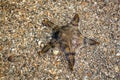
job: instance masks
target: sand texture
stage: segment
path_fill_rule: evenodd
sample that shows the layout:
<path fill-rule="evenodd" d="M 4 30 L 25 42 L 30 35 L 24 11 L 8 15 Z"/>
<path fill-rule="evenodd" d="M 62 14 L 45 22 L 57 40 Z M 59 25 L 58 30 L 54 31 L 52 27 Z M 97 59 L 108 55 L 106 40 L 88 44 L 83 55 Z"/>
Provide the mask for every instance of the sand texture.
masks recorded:
<path fill-rule="evenodd" d="M 120 80 L 120 0 L 0 0 L 0 80 Z M 61 26 L 71 21 L 71 20 L 75 13 L 78 13 L 80 18 L 79 26 L 78 26 L 81 33 L 85 36 L 89 38 L 92 38 L 100 42 L 100 44 L 96 46 L 85 46 L 84 48 L 77 50 L 80 53 L 75 55 L 75 63 L 73 72 L 69 71 L 66 59 L 65 60 L 65 55 L 60 52 L 58 48 L 53 49 L 48 52 L 43 54 L 44 55 L 39 55 L 38 53 L 47 42 L 50 41 L 51 37 L 51 33 L 52 33 L 50 28 L 42 25 L 42 20 L 46 19 L 47 18 L 54 23 L 59 25 Z"/>

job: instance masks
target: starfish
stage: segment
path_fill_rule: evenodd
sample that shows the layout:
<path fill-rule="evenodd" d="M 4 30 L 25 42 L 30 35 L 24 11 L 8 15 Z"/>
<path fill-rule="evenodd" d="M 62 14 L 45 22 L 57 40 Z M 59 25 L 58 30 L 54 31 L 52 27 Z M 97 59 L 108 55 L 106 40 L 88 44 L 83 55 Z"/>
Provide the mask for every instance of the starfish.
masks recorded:
<path fill-rule="evenodd" d="M 51 38 L 52 37 L 50 41 L 45 45 L 39 53 L 45 53 L 47 52 L 52 48 L 58 47 L 62 53 L 64 53 L 70 70 L 73 71 L 73 69 L 75 62 L 75 53 L 76 55 L 75 49 L 79 46 L 84 43 L 84 44 L 95 45 L 100 43 L 94 40 L 95 39 L 90 39 L 86 37 L 84 37 L 81 33 L 78 28 L 79 20 L 79 15 L 76 13 L 71 21 L 65 25 L 61 26 L 55 24 L 49 20 L 48 19 L 44 19 L 42 22 L 43 25 L 51 28 L 52 30 L 52 34 Z"/>

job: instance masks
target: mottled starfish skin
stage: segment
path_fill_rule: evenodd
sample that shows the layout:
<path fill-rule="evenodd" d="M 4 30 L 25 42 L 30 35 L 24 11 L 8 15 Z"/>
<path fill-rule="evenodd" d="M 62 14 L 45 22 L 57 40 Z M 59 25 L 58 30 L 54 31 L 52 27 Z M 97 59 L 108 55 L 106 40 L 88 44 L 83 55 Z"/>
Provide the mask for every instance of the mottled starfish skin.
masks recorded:
<path fill-rule="evenodd" d="M 79 46 L 83 43 L 85 44 L 87 43 L 91 45 L 99 44 L 98 43 L 98 42 L 92 39 L 89 39 L 85 37 L 84 38 L 78 29 L 79 17 L 78 13 L 77 15 L 76 13 L 75 15 L 71 21 L 71 22 L 66 25 L 62 26 L 55 25 L 55 24 L 47 19 L 43 20 L 42 23 L 44 26 L 48 26 L 48 27 L 52 28 L 52 39 L 44 46 L 40 52 L 41 53 L 45 53 L 49 51 L 49 49 L 56 47 L 59 47 L 61 51 L 65 54 L 66 58 L 67 62 L 68 60 L 68 65 L 70 70 L 73 71 L 73 69 L 75 62 L 75 53 L 76 55 L 75 50 L 75 48 Z"/>

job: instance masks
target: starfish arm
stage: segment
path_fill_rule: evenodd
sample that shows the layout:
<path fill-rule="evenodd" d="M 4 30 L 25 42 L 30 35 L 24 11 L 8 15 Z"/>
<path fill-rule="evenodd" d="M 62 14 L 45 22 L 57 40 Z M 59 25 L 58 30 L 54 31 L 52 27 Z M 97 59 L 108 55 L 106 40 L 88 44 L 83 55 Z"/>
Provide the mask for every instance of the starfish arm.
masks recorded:
<path fill-rule="evenodd" d="M 65 55 L 66 59 L 68 63 L 68 66 L 71 71 L 73 71 L 73 69 L 75 62 L 75 52 L 74 52 L 70 49 L 70 45 L 69 42 L 67 42 L 61 41 L 63 42 L 59 45 L 61 45 L 61 49 L 62 51 Z"/>
<path fill-rule="evenodd" d="M 72 53 L 68 52 L 70 53 L 65 53 L 66 59 L 68 63 L 68 66 L 71 71 L 73 71 L 73 69 L 75 62 L 75 53 Z"/>
<path fill-rule="evenodd" d="M 49 19 L 44 19 L 42 22 L 43 25 L 48 27 L 52 28 L 53 32 L 54 31 L 59 29 L 59 26 L 54 24 L 54 23 L 48 20 Z"/>
<path fill-rule="evenodd" d="M 94 45 L 99 44 L 101 44 L 99 42 L 93 39 L 90 39 L 86 37 L 84 37 L 84 44 Z"/>
<path fill-rule="evenodd" d="M 78 26 L 79 20 L 79 15 L 76 13 L 70 23 L 71 24 L 74 26 Z"/>
<path fill-rule="evenodd" d="M 43 49 L 39 52 L 43 54 L 44 53 L 48 52 L 51 47 L 50 43 L 48 43 L 42 48 Z"/>
<path fill-rule="evenodd" d="M 67 24 L 63 26 L 61 26 L 61 29 L 66 30 L 72 28 L 72 26 L 78 26 L 79 20 L 79 15 L 77 14 L 76 13 L 70 23 Z"/>
<path fill-rule="evenodd" d="M 52 40 L 46 44 L 42 49 L 40 52 L 41 53 L 45 53 L 49 51 L 50 49 L 55 47 L 57 43 L 56 42 L 54 39 L 50 39 Z"/>

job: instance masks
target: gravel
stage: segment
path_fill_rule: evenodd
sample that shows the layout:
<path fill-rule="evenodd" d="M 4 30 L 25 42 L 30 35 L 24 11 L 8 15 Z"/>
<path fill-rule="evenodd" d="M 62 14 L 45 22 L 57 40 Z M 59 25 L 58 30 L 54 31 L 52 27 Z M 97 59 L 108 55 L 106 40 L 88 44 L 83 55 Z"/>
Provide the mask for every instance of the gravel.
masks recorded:
<path fill-rule="evenodd" d="M 0 80 L 120 80 L 120 0 L 0 0 Z M 69 71 L 67 66 L 67 62 L 65 58 L 64 54 L 58 52 L 58 49 L 53 50 L 53 54 L 52 52 L 46 53 L 42 55 L 38 55 L 38 53 L 45 44 L 50 40 L 51 36 L 51 32 L 50 28 L 47 27 L 42 25 L 41 22 L 43 19 L 47 18 L 56 24 L 61 25 L 63 25 L 70 21 L 74 14 L 74 13 L 78 13 L 80 16 L 80 20 L 79 29 L 84 36 L 98 40 L 101 44 L 98 46 L 87 46 L 79 51 L 79 54 L 76 54 L 76 60 L 73 73 Z"/>

